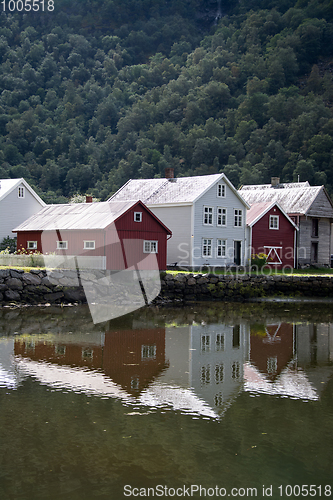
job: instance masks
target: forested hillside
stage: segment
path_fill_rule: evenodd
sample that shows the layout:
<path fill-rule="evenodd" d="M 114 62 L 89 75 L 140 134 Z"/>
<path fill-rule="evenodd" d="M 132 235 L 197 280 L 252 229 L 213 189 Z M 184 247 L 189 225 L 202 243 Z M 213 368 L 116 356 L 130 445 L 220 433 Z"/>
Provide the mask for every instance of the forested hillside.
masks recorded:
<path fill-rule="evenodd" d="M 23 177 L 32 185 L 46 202 L 63 202 L 73 195 L 87 193 L 104 200 L 130 178 L 164 176 L 165 167 L 173 166 L 177 176 L 224 172 L 237 188 L 240 184 L 269 182 L 272 175 L 284 181 L 307 180 L 312 184 L 324 184 L 332 195 L 333 188 L 333 2 L 328 0 L 69 0 L 37 0 L 39 11 L 17 11 L 25 3 L 7 0 L 0 5 L 0 178 Z"/>

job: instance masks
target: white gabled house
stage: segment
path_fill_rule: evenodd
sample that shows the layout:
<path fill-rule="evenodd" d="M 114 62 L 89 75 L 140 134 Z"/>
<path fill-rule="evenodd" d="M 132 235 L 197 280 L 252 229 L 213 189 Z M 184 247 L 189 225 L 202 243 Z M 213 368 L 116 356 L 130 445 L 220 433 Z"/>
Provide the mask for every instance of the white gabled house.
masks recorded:
<path fill-rule="evenodd" d="M 148 207 L 172 232 L 173 236 L 168 242 L 167 255 L 167 264 L 183 267 L 199 268 L 203 266 L 220 267 L 228 265 L 246 265 L 245 257 L 247 244 L 246 237 L 246 210 L 250 207 L 223 173 L 211 175 L 173 178 L 143 179 L 130 180 L 113 195 L 108 201 L 115 201 L 142 200 Z"/>
<path fill-rule="evenodd" d="M 19 225 L 46 205 L 46 204 L 23 178 L 16 179 L 0 179 L 0 242 L 7 237 L 13 238 L 12 229 Z"/>

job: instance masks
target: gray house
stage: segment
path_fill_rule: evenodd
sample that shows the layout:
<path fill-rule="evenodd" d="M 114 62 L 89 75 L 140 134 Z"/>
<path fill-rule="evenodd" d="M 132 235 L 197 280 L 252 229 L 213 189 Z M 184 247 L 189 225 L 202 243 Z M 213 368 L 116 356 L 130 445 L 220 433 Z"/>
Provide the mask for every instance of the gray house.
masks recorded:
<path fill-rule="evenodd" d="M 0 242 L 7 237 L 13 238 L 12 229 L 19 225 L 46 205 L 46 204 L 36 193 L 23 178 L 17 179 L 0 179 Z"/>
<path fill-rule="evenodd" d="M 202 266 L 221 267 L 232 264 L 245 265 L 246 235 L 246 211 L 249 206 L 223 173 L 211 175 L 173 178 L 145 179 L 130 180 L 107 201 L 116 201 L 141 200 L 172 232 L 172 238 L 168 241 L 167 254 L 167 264 L 194 268 L 198 268 Z"/>
<path fill-rule="evenodd" d="M 310 186 L 309 182 L 295 183 L 279 183 L 279 178 L 272 178 L 272 183 L 265 185 L 253 185 L 243 186 L 239 191 L 242 197 L 251 205 L 255 203 L 270 202 L 277 202 L 299 228 L 297 244 L 297 262 L 299 266 L 308 264 L 313 265 L 321 265 L 330 266 L 330 256 L 332 252 L 331 243 L 331 230 L 333 219 L 333 204 L 324 186 Z"/>

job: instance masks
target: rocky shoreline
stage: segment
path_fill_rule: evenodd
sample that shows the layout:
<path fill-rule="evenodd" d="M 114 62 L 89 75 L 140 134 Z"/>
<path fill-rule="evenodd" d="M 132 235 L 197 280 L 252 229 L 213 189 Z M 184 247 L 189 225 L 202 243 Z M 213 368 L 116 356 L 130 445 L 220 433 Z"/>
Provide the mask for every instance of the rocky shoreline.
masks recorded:
<path fill-rule="evenodd" d="M 296 276 L 280 275 L 272 276 L 240 274 L 236 275 L 228 274 L 223 275 L 205 274 L 175 274 L 161 273 L 161 291 L 152 304 L 183 304 L 200 301 L 234 301 L 243 302 L 255 299 L 274 297 L 298 297 L 333 298 L 333 276 Z M 5 269 L 0 271 L 0 307 L 11 305 L 68 304 L 86 303 L 86 297 L 75 270 L 57 270 L 48 274 L 46 270 L 34 269 L 28 272 L 18 269 Z M 96 271 L 93 277 L 98 278 Z"/>

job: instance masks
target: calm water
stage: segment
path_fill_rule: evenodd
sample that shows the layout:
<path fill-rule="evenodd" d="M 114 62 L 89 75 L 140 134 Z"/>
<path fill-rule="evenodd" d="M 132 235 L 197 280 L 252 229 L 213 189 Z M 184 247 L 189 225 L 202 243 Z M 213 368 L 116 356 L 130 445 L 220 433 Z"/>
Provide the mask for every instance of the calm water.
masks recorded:
<path fill-rule="evenodd" d="M 179 309 L 144 309 L 108 324 L 94 326 L 86 307 L 0 310 L 0 499 L 54 500 L 115 499 L 141 497 L 170 498 L 220 498 L 224 496 L 272 498 L 330 497 L 333 477 L 333 304 L 306 303 L 302 304 L 275 303 L 244 305 L 206 305 Z"/>

